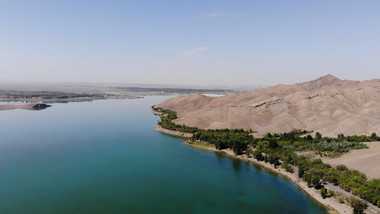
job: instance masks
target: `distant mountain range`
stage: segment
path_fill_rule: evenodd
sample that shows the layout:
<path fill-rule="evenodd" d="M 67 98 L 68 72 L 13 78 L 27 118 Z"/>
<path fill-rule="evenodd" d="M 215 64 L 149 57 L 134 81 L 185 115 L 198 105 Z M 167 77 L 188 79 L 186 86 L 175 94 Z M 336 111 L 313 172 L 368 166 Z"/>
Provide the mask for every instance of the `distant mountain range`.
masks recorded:
<path fill-rule="evenodd" d="M 380 80 L 376 79 L 364 81 L 341 80 L 331 75 L 327 75 L 312 81 L 290 85 L 279 85 L 251 91 L 241 94 L 232 94 L 221 97 L 209 97 L 198 94 L 176 97 L 165 101 L 156 106 L 177 111 L 179 118 L 173 122 L 206 129 L 236 128 L 251 129 L 257 132 L 257 135 L 261 136 L 269 132 L 274 133 L 288 132 L 294 129 L 301 129 L 318 132 L 325 136 L 336 136 L 341 133 L 347 135 L 368 135 L 374 132 L 380 135 Z"/>

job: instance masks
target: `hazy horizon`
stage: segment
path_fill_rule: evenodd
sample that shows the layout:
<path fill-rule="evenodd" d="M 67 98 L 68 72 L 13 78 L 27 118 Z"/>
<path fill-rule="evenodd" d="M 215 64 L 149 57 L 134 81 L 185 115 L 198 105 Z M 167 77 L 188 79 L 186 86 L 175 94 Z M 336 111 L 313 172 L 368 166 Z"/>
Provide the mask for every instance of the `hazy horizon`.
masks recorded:
<path fill-rule="evenodd" d="M 195 84 L 191 83 L 183 84 L 172 84 L 150 83 L 139 83 L 117 82 L 51 82 L 45 81 L 47 82 L 27 81 L 22 82 L 10 81 L 0 81 L 0 84 L 7 85 L 28 85 L 32 86 L 37 85 L 43 85 L 47 86 L 52 85 L 52 86 L 57 85 L 81 85 L 86 86 L 84 85 L 95 86 L 97 85 L 102 86 L 113 86 L 136 87 L 143 87 L 162 88 L 166 87 L 171 88 L 201 88 L 208 89 L 206 88 L 215 89 L 232 89 L 230 90 L 258 89 L 268 87 L 285 84 L 288 85 L 312 81 L 327 75 L 333 75 L 331 74 L 327 74 L 314 79 L 304 80 L 306 81 L 298 82 L 283 83 L 279 81 L 278 83 L 271 85 L 243 85 L 235 84 L 237 85 L 229 84 L 223 84 L 216 85 L 208 84 Z M 342 80 L 356 80 L 352 79 L 343 79 L 336 76 L 335 77 Z M 371 79 L 363 79 L 363 81 L 377 79 L 376 77 Z"/>
<path fill-rule="evenodd" d="M 154 1 L 80 1 L 51 2 L 47 1 L 20 1 L 4 1 L 0 10 L 0 82 L 88 83 L 121 84 L 146 84 L 200 86 L 267 86 L 279 84 L 290 84 L 312 80 L 327 74 L 331 74 L 341 79 L 364 80 L 380 78 L 380 31 L 377 25 L 380 20 L 380 1 L 319 1 L 315 2 L 293 1 L 238 1 L 200 1 L 182 2 L 162 1 L 158 3 Z"/>

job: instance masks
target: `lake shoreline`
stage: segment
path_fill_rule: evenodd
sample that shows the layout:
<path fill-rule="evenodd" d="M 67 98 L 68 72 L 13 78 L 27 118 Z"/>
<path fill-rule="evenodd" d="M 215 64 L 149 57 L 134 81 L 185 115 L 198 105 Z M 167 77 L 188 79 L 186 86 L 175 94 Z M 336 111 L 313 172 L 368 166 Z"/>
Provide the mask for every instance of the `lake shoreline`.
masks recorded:
<path fill-rule="evenodd" d="M 244 161 L 248 161 L 269 171 L 280 175 L 297 185 L 299 189 L 300 189 L 304 192 L 311 198 L 318 203 L 322 205 L 327 209 L 329 213 L 352 213 L 353 211 L 350 205 L 339 203 L 338 199 L 333 197 L 323 199 L 319 191 L 314 188 L 309 188 L 306 182 L 301 179 L 294 173 L 290 173 L 279 167 L 275 168 L 271 164 L 259 161 L 253 158 L 254 157 L 250 158 L 245 155 L 240 155 L 236 156 L 231 149 L 218 150 L 214 147 L 212 147 L 200 144 L 193 144 L 185 142 L 190 146 L 209 151 L 222 153 L 229 157 L 239 159 Z M 155 129 L 163 133 L 182 138 L 189 138 L 187 136 L 191 137 L 191 134 L 174 131 L 165 129 L 157 124 Z M 152 112 L 157 115 L 161 115 L 161 112 L 157 112 L 151 109 Z M 325 188 L 329 189 L 327 186 Z"/>

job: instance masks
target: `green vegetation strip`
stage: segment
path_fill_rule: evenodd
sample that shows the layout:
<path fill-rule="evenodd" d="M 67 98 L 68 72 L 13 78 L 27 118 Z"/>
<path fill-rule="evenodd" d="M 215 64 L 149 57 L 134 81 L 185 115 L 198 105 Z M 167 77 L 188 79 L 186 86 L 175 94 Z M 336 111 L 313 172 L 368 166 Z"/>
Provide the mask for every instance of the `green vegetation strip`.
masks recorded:
<path fill-rule="evenodd" d="M 204 130 L 184 125 L 175 124 L 172 120 L 177 118 L 177 112 L 158 107 L 152 106 L 152 110 L 163 113 L 158 124 L 165 129 L 193 134 L 189 141 L 190 143 L 197 144 L 203 141 L 215 145 L 215 148 L 220 150 L 230 148 L 233 150 L 236 155 L 245 153 L 248 157 L 253 157 L 259 161 L 263 161 L 268 162 L 276 167 L 281 166 L 287 171 L 293 173 L 296 169 L 298 172 L 298 176 L 307 182 L 308 186 L 318 189 L 322 189 L 321 194 L 324 197 L 328 197 L 334 194 L 326 191 L 323 186 L 323 182 L 329 182 L 344 189 L 377 206 L 380 207 L 380 179 L 367 180 L 366 175 L 356 170 L 350 170 L 346 167 L 342 165 L 336 167 L 332 167 L 328 164 L 323 163 L 321 159 L 315 159 L 301 155 L 299 157 L 295 152 L 306 151 L 316 151 L 319 155 L 338 156 L 353 149 L 362 149 L 368 147 L 362 142 L 380 141 L 380 138 L 374 133 L 370 136 L 345 136 L 341 134 L 336 138 L 323 137 L 318 131 L 314 137 L 308 131 L 295 130 L 289 133 L 275 134 L 268 133 L 264 138 L 255 138 L 251 135 L 252 130 L 246 131 L 242 129 L 236 129 Z M 364 206 L 365 208 L 365 203 L 360 203 L 352 198 L 352 205 L 355 211 Z"/>
<path fill-rule="evenodd" d="M 0 96 L 4 98 L 11 99 L 31 99 L 35 98 L 46 99 L 61 99 L 82 98 L 98 98 L 96 99 L 106 98 L 107 96 L 103 94 L 97 94 L 79 93 L 75 93 L 55 92 L 41 91 L 33 92 L 13 91 L 0 91 Z"/>

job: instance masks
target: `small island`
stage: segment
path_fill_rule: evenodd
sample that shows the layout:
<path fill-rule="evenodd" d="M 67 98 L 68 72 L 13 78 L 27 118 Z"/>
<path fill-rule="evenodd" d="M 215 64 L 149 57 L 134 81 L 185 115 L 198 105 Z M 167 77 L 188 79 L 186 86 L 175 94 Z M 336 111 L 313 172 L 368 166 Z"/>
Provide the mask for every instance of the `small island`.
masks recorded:
<path fill-rule="evenodd" d="M 33 104 L 17 105 L 0 105 L 0 110 L 8 110 L 19 109 L 36 110 L 41 110 L 45 109 L 49 107 L 51 107 L 52 106 L 47 104 L 41 103 L 31 103 Z"/>

